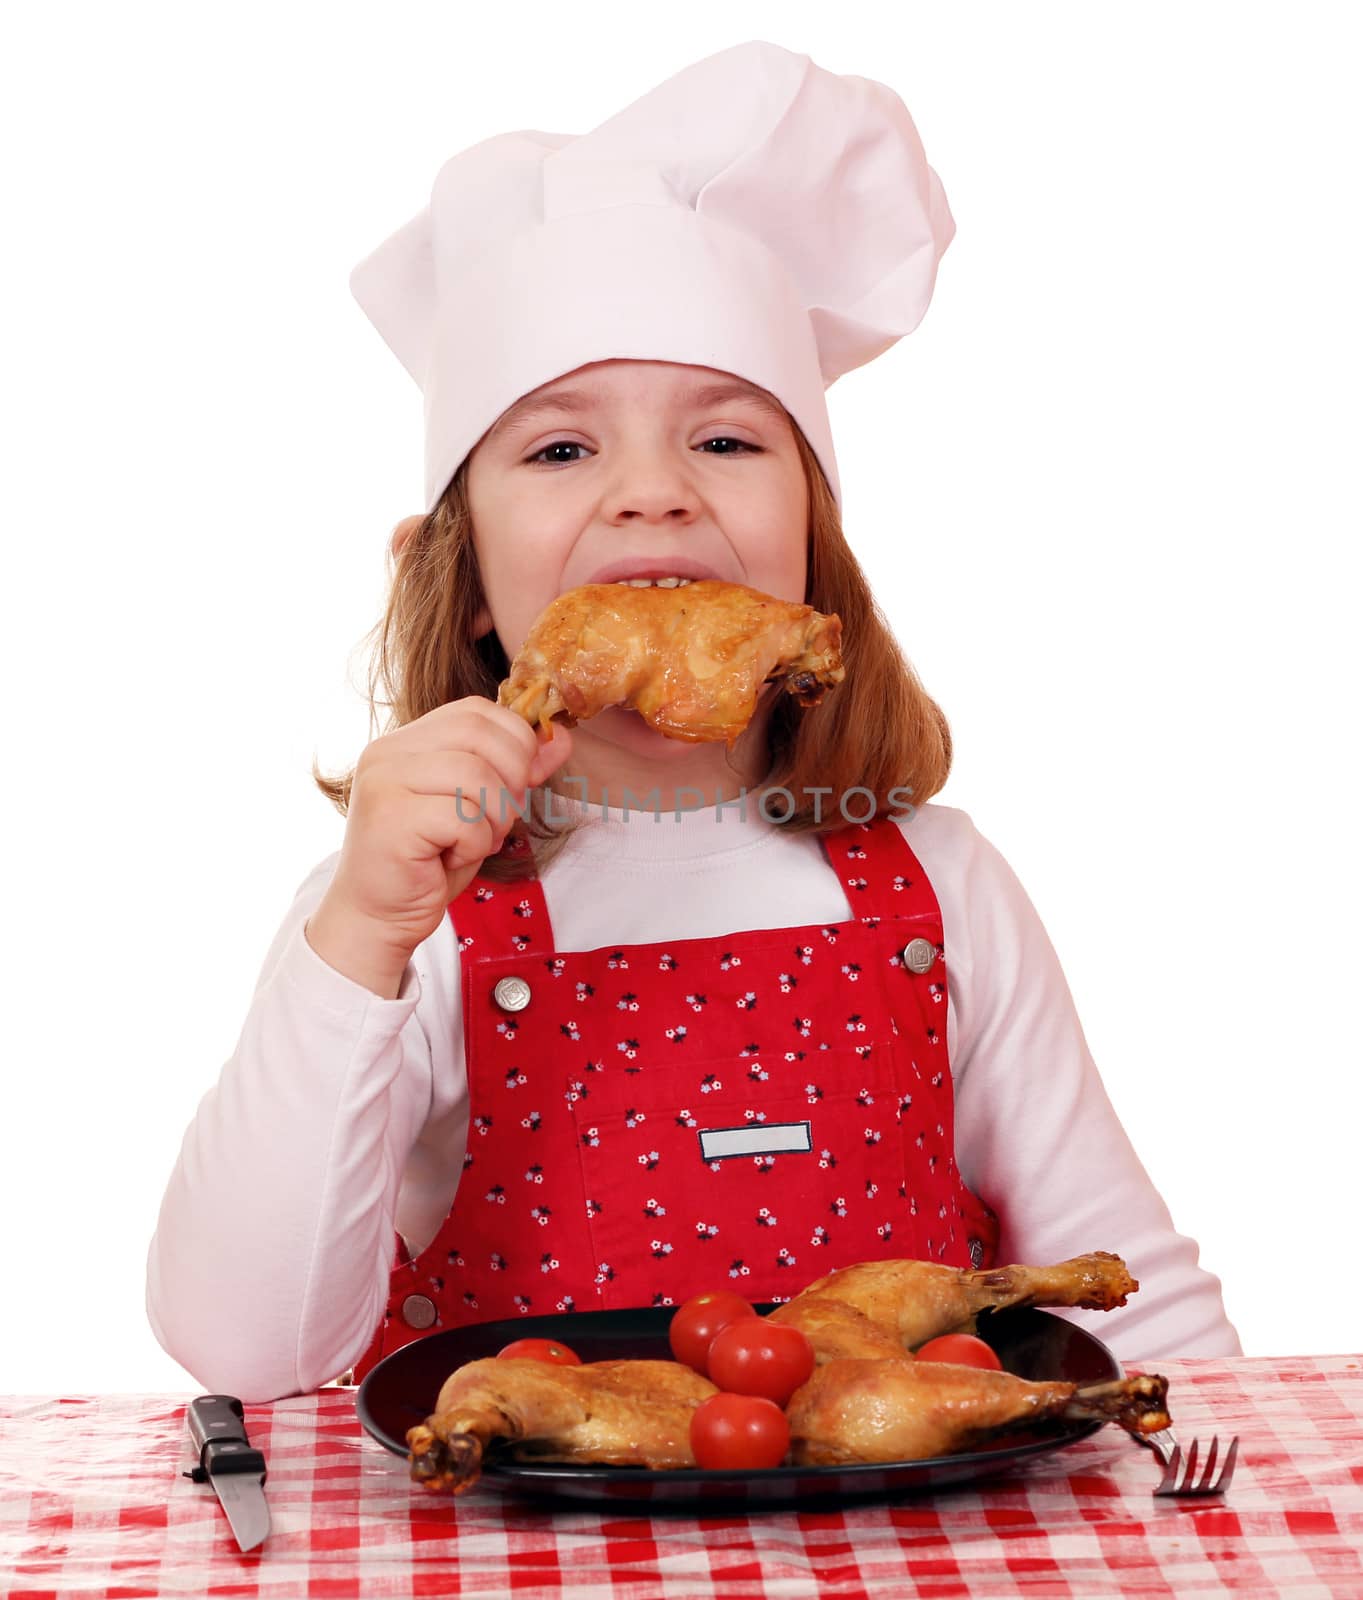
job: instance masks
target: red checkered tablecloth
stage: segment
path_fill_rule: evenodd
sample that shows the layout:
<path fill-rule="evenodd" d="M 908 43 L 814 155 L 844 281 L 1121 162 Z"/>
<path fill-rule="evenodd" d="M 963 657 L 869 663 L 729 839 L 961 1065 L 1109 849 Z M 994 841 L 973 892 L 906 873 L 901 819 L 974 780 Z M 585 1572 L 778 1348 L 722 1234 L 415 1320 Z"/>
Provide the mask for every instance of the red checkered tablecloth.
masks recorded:
<path fill-rule="evenodd" d="M 645 1517 L 526 1507 L 485 1488 L 458 1500 L 436 1500 L 408 1482 L 405 1465 L 365 1436 L 355 1417 L 353 1390 L 332 1390 L 246 1410 L 251 1438 L 267 1453 L 272 1534 L 257 1553 L 240 1555 L 212 1490 L 179 1476 L 189 1462 L 182 1396 L 119 1395 L 0 1398 L 0 1594 L 8 1597 L 214 1595 L 251 1597 L 463 1595 L 669 1597 L 684 1600 L 867 1594 L 970 1597 L 1243 1594 L 1363 1597 L 1363 1356 L 1160 1362 L 1182 1437 L 1241 1436 L 1240 1465 L 1226 1501 L 1153 1499 L 1156 1459 L 1113 1428 L 986 1485 L 850 1508 L 715 1518 Z"/>

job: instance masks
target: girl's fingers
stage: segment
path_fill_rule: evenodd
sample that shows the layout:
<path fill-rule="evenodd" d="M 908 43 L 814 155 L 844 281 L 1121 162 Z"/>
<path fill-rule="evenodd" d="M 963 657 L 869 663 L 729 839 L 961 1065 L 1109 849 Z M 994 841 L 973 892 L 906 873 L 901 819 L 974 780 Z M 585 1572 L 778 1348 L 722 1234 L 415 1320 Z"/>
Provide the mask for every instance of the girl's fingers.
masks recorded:
<path fill-rule="evenodd" d="M 572 734 L 567 728 L 559 725 L 552 725 L 552 737 L 539 742 L 529 773 L 529 783 L 532 788 L 542 784 L 567 761 L 572 752 Z"/>
<path fill-rule="evenodd" d="M 530 781 L 530 772 L 538 751 L 532 730 L 511 712 L 501 717 L 492 717 L 467 709 L 463 715 L 425 726 L 425 717 L 389 736 L 391 743 L 384 759 L 391 763 L 401 782 L 410 762 L 432 758 L 455 759 L 462 754 L 475 755 L 495 769 L 499 781 L 510 791 L 519 793 Z M 422 792 L 440 792 L 436 788 Z M 430 770 L 439 772 L 438 764 Z"/>
<path fill-rule="evenodd" d="M 502 835 L 487 816 L 480 818 L 473 803 L 462 804 L 453 797 L 444 795 L 417 795 L 410 798 L 407 820 L 415 835 L 426 844 L 431 855 L 439 854 L 447 870 L 479 863 L 499 846 Z"/>
<path fill-rule="evenodd" d="M 444 798 L 458 805 L 454 815 L 461 820 L 471 820 L 480 815 L 488 816 L 495 830 L 509 830 L 523 804 L 527 785 L 495 761 L 477 751 L 424 751 L 408 754 L 394 770 L 394 778 L 401 788 L 414 795 Z"/>

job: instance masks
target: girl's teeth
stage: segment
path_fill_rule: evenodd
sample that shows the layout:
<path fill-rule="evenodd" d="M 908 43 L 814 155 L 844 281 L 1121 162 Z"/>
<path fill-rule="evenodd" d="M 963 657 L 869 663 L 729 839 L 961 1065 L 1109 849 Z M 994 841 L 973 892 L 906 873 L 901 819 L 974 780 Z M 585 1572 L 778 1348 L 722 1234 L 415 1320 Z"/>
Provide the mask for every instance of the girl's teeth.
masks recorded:
<path fill-rule="evenodd" d="M 637 578 L 617 580 L 621 584 L 638 588 L 655 586 L 669 589 L 690 584 L 694 580 L 683 577 L 667 577 L 658 579 L 642 578 Z"/>

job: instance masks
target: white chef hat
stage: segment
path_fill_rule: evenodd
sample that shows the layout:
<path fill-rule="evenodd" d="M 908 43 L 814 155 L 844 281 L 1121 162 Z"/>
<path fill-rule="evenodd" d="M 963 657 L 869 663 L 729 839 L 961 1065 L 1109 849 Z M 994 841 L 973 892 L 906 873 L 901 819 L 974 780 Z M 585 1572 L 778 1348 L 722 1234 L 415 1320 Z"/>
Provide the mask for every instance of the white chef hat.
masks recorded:
<path fill-rule="evenodd" d="M 802 55 L 768 42 L 750 40 L 689 65 L 585 135 L 522 131 L 497 135 L 460 152 L 440 168 L 427 206 L 355 267 L 349 282 L 358 303 L 424 392 L 426 511 L 433 509 L 464 458 L 504 411 L 531 390 L 589 363 L 615 358 L 667 361 L 728 371 L 775 394 L 801 428 L 842 505 L 824 390 L 840 376 L 872 360 L 917 326 L 931 298 L 938 262 L 956 230 L 945 196 L 905 105 L 891 88 L 867 78 L 832 74 Z"/>

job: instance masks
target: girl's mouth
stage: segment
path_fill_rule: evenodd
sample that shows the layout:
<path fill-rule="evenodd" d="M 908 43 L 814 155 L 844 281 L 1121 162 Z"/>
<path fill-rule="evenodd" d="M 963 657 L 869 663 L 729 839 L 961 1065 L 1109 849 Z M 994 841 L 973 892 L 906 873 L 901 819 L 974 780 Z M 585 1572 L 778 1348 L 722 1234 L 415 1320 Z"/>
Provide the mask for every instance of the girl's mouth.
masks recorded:
<path fill-rule="evenodd" d="M 648 587 L 674 588 L 703 580 L 725 581 L 723 575 L 705 563 L 679 551 L 660 550 L 653 552 L 638 551 L 602 565 L 578 581 L 583 585 L 620 584 L 641 588 Z"/>

